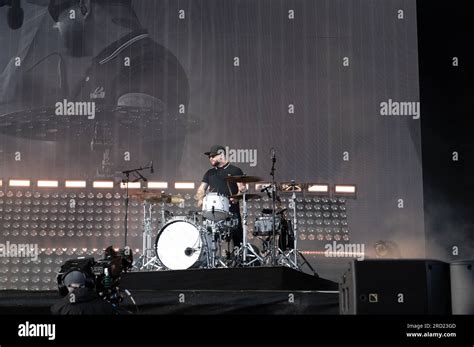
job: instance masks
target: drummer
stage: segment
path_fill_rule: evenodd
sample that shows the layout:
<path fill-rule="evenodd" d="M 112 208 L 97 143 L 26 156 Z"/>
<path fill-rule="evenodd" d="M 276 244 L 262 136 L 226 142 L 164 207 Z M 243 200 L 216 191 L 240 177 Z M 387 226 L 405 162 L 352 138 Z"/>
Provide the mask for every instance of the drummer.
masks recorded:
<path fill-rule="evenodd" d="M 229 176 L 239 176 L 243 175 L 243 171 L 238 167 L 231 164 L 226 157 L 225 147 L 220 145 L 215 145 L 211 147 L 210 151 L 204 153 L 209 159 L 211 167 L 203 176 L 202 182 L 197 191 L 195 198 L 197 200 L 198 207 L 202 207 L 203 199 L 207 191 L 212 192 L 216 192 L 227 197 L 235 194 L 242 193 L 246 188 L 244 183 L 229 182 L 225 179 Z M 238 227 L 233 230 L 232 235 L 233 246 L 236 247 L 240 246 L 243 237 L 242 232 L 242 225 L 239 205 L 239 201 L 230 198 L 230 203 L 229 212 L 239 219 Z"/>

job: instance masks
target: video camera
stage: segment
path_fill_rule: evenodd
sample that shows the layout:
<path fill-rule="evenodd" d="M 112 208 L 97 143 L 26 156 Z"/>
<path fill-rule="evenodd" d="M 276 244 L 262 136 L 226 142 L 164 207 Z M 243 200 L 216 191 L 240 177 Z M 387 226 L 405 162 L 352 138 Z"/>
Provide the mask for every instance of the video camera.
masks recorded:
<path fill-rule="evenodd" d="M 105 254 L 104 258 L 96 261 L 93 257 L 84 257 L 68 260 L 62 265 L 57 276 L 58 289 L 61 296 L 66 296 L 69 292 L 65 279 L 71 272 L 76 271 L 82 273 L 84 277 L 84 287 L 95 290 L 99 296 L 113 304 L 119 304 L 122 300 L 119 288 L 119 282 L 121 273 L 126 271 L 132 267 L 133 262 L 133 258 L 131 249 L 127 247 L 116 252 L 111 245 L 105 249 Z"/>

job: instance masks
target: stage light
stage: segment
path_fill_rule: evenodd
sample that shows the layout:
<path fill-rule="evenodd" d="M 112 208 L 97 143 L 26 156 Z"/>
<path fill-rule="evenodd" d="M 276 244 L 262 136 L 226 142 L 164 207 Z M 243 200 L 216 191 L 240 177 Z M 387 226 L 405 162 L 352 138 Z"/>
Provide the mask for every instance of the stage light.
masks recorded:
<path fill-rule="evenodd" d="M 128 189 L 140 189 L 141 187 L 141 183 L 139 182 L 130 182 L 126 183 L 122 182 L 120 184 L 120 188 L 125 189 L 126 189 L 128 185 Z"/>
<path fill-rule="evenodd" d="M 356 186 L 354 185 L 335 185 L 334 190 L 334 195 L 337 196 L 355 197 L 356 195 Z"/>
<path fill-rule="evenodd" d="M 175 182 L 175 189 L 195 189 L 195 183 L 193 182 Z"/>
<path fill-rule="evenodd" d="M 375 252 L 377 258 L 399 258 L 401 257 L 401 253 L 398 244 L 392 241 L 389 241 L 381 240 L 377 242 L 376 242 L 374 246 Z"/>
<path fill-rule="evenodd" d="M 93 181 L 93 188 L 98 189 L 110 189 L 114 188 L 114 182 L 112 181 Z"/>
<path fill-rule="evenodd" d="M 168 189 L 168 182 L 159 182 L 151 181 L 147 183 L 147 188 L 150 189 Z"/>
<path fill-rule="evenodd" d="M 313 183 L 315 184 L 310 183 L 308 186 L 307 191 L 311 193 L 314 193 L 318 195 L 328 195 L 329 193 L 329 185 L 325 184 L 319 184 Z"/>
<path fill-rule="evenodd" d="M 29 187 L 31 183 L 30 180 L 14 179 L 10 179 L 9 182 L 9 186 L 12 187 Z"/>
<path fill-rule="evenodd" d="M 59 185 L 57 180 L 38 180 L 37 183 L 37 187 L 42 188 L 57 188 L 58 186 Z"/>
<path fill-rule="evenodd" d="M 85 188 L 87 184 L 86 185 L 86 181 L 80 180 L 66 180 L 65 183 L 65 187 L 68 188 Z"/>

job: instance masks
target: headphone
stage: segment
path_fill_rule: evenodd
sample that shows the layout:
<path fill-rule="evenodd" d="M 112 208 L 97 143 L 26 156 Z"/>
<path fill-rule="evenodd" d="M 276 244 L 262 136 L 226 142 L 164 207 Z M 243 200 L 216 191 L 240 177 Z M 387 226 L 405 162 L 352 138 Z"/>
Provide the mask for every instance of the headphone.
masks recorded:
<path fill-rule="evenodd" d="M 64 281 L 67 276 L 72 272 L 76 271 L 80 273 L 83 277 L 83 282 L 85 287 L 91 289 L 95 288 L 95 279 L 91 269 L 94 263 L 94 258 L 85 258 L 81 259 L 79 258 L 66 261 L 61 267 L 61 268 L 57 275 L 57 281 L 59 294 L 62 296 L 66 296 L 69 292 L 67 285 L 65 285 Z"/>

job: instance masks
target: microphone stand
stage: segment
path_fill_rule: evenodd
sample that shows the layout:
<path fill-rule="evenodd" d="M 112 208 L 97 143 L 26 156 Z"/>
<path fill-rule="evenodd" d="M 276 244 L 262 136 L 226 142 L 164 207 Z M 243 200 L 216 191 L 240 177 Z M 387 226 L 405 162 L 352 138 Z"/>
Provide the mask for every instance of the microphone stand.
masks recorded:
<path fill-rule="evenodd" d="M 273 244 L 271 245 L 272 249 L 271 256 L 271 262 L 272 266 L 276 266 L 276 245 L 277 247 L 276 238 L 276 232 L 275 228 L 276 220 L 276 191 L 275 172 L 275 168 L 276 158 L 274 150 L 273 149 L 272 162 L 272 166 L 270 174 L 272 178 L 272 235 L 273 239 L 272 240 Z"/>
<path fill-rule="evenodd" d="M 128 220 L 129 200 L 129 182 L 136 182 L 142 180 L 147 183 L 147 179 L 139 172 L 148 169 L 152 170 L 153 166 L 151 165 L 145 167 L 141 167 L 134 169 L 122 171 L 125 177 L 122 181 L 125 185 L 125 207 L 124 230 L 124 247 L 127 247 L 128 227 Z M 130 181 L 130 174 L 135 173 L 138 177 L 132 181 Z"/>

